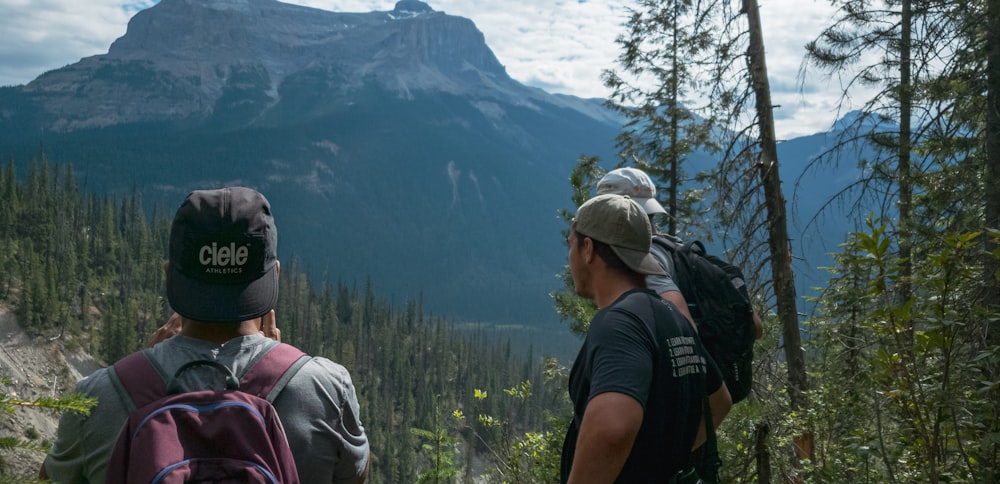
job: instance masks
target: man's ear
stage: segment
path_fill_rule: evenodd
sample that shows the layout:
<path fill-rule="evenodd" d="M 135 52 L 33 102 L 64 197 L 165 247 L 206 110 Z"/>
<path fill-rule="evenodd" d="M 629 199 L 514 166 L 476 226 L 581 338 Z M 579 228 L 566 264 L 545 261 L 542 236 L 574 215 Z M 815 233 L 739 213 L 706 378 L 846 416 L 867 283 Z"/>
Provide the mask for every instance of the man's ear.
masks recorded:
<path fill-rule="evenodd" d="M 165 261 L 163 267 L 165 273 L 168 273 L 169 271 L 169 261 Z"/>
<path fill-rule="evenodd" d="M 579 248 L 581 251 L 581 255 L 586 263 L 591 263 L 596 255 L 594 248 L 593 238 L 588 237 L 584 237 L 583 245 Z"/>
<path fill-rule="evenodd" d="M 276 260 L 276 271 L 279 276 L 280 274 L 280 261 L 278 260 Z"/>

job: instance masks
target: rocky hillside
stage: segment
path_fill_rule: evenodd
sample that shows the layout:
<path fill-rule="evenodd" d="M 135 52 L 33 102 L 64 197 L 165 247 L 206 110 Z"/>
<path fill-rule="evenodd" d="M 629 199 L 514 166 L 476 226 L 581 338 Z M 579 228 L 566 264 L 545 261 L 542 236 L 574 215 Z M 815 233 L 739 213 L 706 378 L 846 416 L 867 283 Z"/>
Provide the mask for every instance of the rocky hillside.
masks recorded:
<path fill-rule="evenodd" d="M 77 381 L 99 367 L 100 363 L 78 348 L 72 349 L 59 340 L 52 341 L 28 336 L 18 325 L 13 313 L 6 307 L 0 304 L 0 375 L 13 381 L 12 385 L 0 389 L 21 400 L 31 400 L 41 397 L 57 397 L 72 389 Z M 0 436 L 32 441 L 40 445 L 48 445 L 53 440 L 59 417 L 55 412 L 33 408 L 19 408 L 12 414 L 0 413 Z M 20 474 L 35 475 L 44 456 L 38 452 L 19 451 L 11 455 L 2 455 L 8 466 L 4 471 L 10 474 Z"/>

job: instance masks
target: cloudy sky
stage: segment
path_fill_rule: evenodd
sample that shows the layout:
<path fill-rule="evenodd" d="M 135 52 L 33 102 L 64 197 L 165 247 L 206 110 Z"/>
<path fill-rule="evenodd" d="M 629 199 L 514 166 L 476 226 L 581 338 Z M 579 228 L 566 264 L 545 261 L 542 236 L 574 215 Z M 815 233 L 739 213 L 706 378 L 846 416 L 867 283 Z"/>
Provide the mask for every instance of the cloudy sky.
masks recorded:
<path fill-rule="evenodd" d="M 435 10 L 472 19 L 485 36 L 487 43 L 512 77 L 526 84 L 542 88 L 550 92 L 604 98 L 609 93 L 600 82 L 600 71 L 613 67 L 618 51 L 613 39 L 622 31 L 623 5 L 634 4 L 628 0 L 424 0 Z M 73 63 L 86 56 L 106 53 L 111 43 L 125 33 L 128 20 L 137 11 L 156 3 L 149 0 L 0 0 L 0 86 L 24 84 L 46 71 Z M 834 121 L 838 112 L 836 108 L 840 86 L 813 69 L 800 77 L 805 43 L 814 38 L 833 16 L 828 0 L 760 0 L 773 102 L 781 107 L 776 111 L 776 126 L 779 138 L 789 138 L 826 130 Z M 284 0 L 289 3 L 342 12 L 388 11 L 393 8 L 395 0 Z"/>

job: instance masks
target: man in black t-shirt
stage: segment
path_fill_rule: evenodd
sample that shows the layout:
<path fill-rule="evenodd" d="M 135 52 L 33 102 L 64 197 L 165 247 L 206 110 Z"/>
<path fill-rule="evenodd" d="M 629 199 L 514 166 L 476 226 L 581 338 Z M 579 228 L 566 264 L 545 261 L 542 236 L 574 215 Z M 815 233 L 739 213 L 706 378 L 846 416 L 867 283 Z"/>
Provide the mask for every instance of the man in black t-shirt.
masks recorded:
<path fill-rule="evenodd" d="M 602 194 L 581 205 L 573 222 L 569 239 L 569 266 L 578 295 L 595 300 L 599 308 L 571 371 L 569 389 L 575 416 L 567 433 L 562 456 L 562 482 L 675 482 L 679 474 L 691 475 L 689 457 L 703 419 L 702 410 L 706 395 L 721 389 L 722 382 L 690 324 L 673 305 L 645 287 L 645 275 L 663 274 L 659 265 L 649 254 L 651 227 L 643 209 L 627 196 Z"/>

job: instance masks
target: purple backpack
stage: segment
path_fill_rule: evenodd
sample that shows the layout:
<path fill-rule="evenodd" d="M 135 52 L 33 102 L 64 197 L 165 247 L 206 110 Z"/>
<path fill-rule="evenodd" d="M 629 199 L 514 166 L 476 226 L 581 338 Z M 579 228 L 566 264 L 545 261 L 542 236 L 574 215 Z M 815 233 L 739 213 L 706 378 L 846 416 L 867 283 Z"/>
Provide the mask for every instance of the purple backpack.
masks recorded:
<path fill-rule="evenodd" d="M 297 469 L 279 418 L 271 404 L 290 379 L 310 359 L 303 352 L 287 344 L 276 344 L 252 365 L 242 379 L 238 379 L 229 368 L 215 361 L 198 360 L 182 365 L 168 384 L 144 352 L 133 353 L 114 364 L 110 375 L 131 414 L 120 434 L 107 468 L 106 483 L 180 483 L 184 482 L 261 483 L 299 483 Z M 176 382 L 183 372 L 190 368 L 203 365 L 211 366 L 226 374 L 226 389 L 182 392 Z"/>

